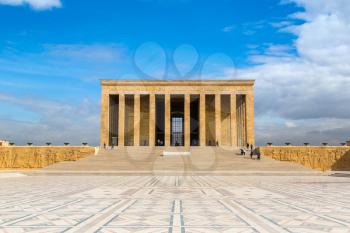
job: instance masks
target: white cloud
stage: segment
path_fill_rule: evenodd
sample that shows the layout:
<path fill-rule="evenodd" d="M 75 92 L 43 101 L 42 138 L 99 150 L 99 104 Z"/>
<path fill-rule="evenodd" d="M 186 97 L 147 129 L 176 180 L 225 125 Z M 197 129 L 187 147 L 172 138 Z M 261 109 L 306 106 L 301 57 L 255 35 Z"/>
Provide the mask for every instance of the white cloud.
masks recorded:
<path fill-rule="evenodd" d="M 338 145 L 343 142 L 345 142 L 348 137 L 350 129 L 350 125 L 347 120 L 347 122 L 341 121 L 338 119 L 321 119 L 317 120 L 313 119 L 307 120 L 298 120 L 294 122 L 297 125 L 294 127 L 287 128 L 285 124 L 279 122 L 280 119 L 274 119 L 274 122 L 268 121 L 259 117 L 257 120 L 256 131 L 256 135 L 258 139 L 258 143 L 262 145 L 266 144 L 268 142 L 272 142 L 276 145 L 280 144 L 284 144 L 286 142 L 290 142 L 295 145 L 301 145 L 306 142 L 310 143 L 314 145 L 319 145 L 323 142 L 327 142 L 333 145 Z"/>
<path fill-rule="evenodd" d="M 98 81 L 100 77 L 116 77 L 122 66 L 125 48 L 117 44 L 46 44 L 36 53 L 18 50 L 13 47 L 7 50 L 0 51 L 0 84 L 3 88 L 0 94 L 0 105 L 9 107 L 9 109 L 2 109 L 0 120 L 0 137 L 22 144 L 31 141 L 38 145 L 49 141 L 55 144 L 61 144 L 66 141 L 76 145 L 84 141 L 97 145 L 99 137 L 99 112 Z M 21 118 L 13 115 L 18 113 L 27 115 Z M 29 112 L 33 117 L 34 121 L 28 116 Z"/>
<path fill-rule="evenodd" d="M 66 141 L 76 145 L 84 141 L 97 145 L 99 137 L 99 112 L 98 81 L 100 77 L 116 77 L 124 67 L 125 57 L 125 48 L 117 44 L 45 44 L 37 53 L 19 50 L 12 45 L 7 49 L 0 50 L 0 85 L 3 91 L 0 95 L 0 105 L 9 107 L 1 111 L 0 121 L 0 137 L 22 144 L 31 141 L 38 145 L 49 141 L 55 144 L 61 144 Z M 17 113 L 27 115 L 21 118 L 13 115 Z M 34 116 L 29 117 L 29 113 Z"/>
<path fill-rule="evenodd" d="M 289 121 L 285 122 L 286 129 L 287 128 L 293 128 L 297 127 L 296 123 L 291 121 Z"/>
<path fill-rule="evenodd" d="M 271 23 L 271 26 L 276 28 L 287 27 L 292 25 L 294 23 L 290 21 L 279 21 L 281 22 L 277 22 Z"/>
<path fill-rule="evenodd" d="M 44 10 L 54 8 L 58 8 L 62 5 L 60 0 L 0 0 L 0 4 L 16 6 L 26 5 L 30 5 L 33 9 L 38 10 Z"/>
<path fill-rule="evenodd" d="M 68 77 L 81 80 L 98 80 L 97 77 L 104 76 L 109 76 L 113 77 L 118 74 L 118 70 L 122 69 L 120 64 L 124 62 L 124 59 L 120 59 L 126 54 L 126 49 L 122 46 L 118 44 L 46 44 L 38 51 L 36 53 L 19 50 L 9 45 L 10 49 L 2 51 L 0 49 L 0 71 L 5 72 L 9 72 L 24 75 L 49 76 L 53 78 L 62 77 Z"/>
<path fill-rule="evenodd" d="M 316 0 L 290 0 L 289 3 L 293 2 L 304 8 L 304 11 L 297 12 L 289 17 L 304 19 L 305 23 L 292 25 L 283 22 L 276 26 L 288 28 L 289 32 L 293 33 L 297 36 L 292 49 L 283 45 L 271 45 L 261 54 L 252 55 L 251 60 L 259 64 L 252 68 L 237 70 L 238 78 L 256 79 L 256 93 L 257 133 L 260 145 L 269 141 L 280 142 L 284 140 L 289 141 L 293 140 L 298 141 L 302 138 L 307 141 L 314 142 L 328 141 L 334 143 L 344 141 L 350 136 L 349 132 L 350 110 L 348 106 L 350 101 L 350 6 L 347 0 L 320 1 Z M 289 122 L 287 125 L 279 122 Z"/>
<path fill-rule="evenodd" d="M 24 109 L 24 110 L 34 112 L 40 116 L 40 120 L 37 122 L 30 122 L 18 121 L 11 119 L 1 119 L 0 130 L 1 134 L 0 136 L 9 140 L 13 141 L 17 144 L 24 144 L 29 141 L 38 144 L 43 144 L 46 142 L 51 142 L 59 145 L 65 142 L 69 142 L 73 144 L 79 144 L 83 142 L 87 142 L 93 145 L 98 145 L 99 119 L 99 108 L 98 104 L 87 99 L 83 99 L 80 103 L 75 104 L 71 103 L 67 103 L 45 99 L 41 97 L 5 95 L 3 93 L 0 97 L 0 101 L 4 101 L 9 104 L 13 104 Z"/>
<path fill-rule="evenodd" d="M 55 44 L 53 45 L 46 45 L 45 47 L 47 54 L 53 57 L 56 57 L 72 59 L 99 61 L 118 61 L 121 55 L 122 47 L 118 45 L 114 44 L 107 45 L 95 44 L 90 45 L 82 44 Z"/>
<path fill-rule="evenodd" d="M 223 32 L 231 32 L 234 28 L 234 26 L 232 25 L 228 26 L 226 26 L 223 28 L 222 29 Z"/>

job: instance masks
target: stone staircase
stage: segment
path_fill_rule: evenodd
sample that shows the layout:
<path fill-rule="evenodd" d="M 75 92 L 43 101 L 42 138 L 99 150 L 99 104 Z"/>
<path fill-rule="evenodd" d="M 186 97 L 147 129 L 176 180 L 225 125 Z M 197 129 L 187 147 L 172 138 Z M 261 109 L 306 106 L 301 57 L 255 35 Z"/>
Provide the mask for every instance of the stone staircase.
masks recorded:
<path fill-rule="evenodd" d="M 182 147 L 156 148 L 142 147 L 125 147 L 123 148 L 116 148 L 112 150 L 107 150 L 101 149 L 97 155 L 92 156 L 73 162 L 63 162 L 46 167 L 42 171 L 52 172 L 56 171 L 77 172 L 117 173 L 140 174 L 170 174 L 174 173 L 178 174 L 197 173 L 205 174 L 220 173 L 235 173 L 274 172 L 292 172 L 294 173 L 315 172 L 297 164 L 278 161 L 263 157 L 261 160 L 250 159 L 250 156 L 243 156 L 239 155 L 239 151 L 231 148 L 205 147 L 195 147 L 190 149 Z M 162 156 L 163 150 L 168 151 L 190 151 L 192 155 L 188 156 L 175 155 L 167 156 Z"/>

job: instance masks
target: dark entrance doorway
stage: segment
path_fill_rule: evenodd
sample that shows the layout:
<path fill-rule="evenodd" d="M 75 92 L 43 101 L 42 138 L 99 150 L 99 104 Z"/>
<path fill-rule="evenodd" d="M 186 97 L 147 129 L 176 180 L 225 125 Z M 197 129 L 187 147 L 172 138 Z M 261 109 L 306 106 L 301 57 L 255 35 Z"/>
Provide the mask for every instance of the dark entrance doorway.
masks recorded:
<path fill-rule="evenodd" d="M 171 98 L 171 117 L 170 121 L 171 125 L 171 146 L 184 146 L 184 95 L 172 95 Z"/>
<path fill-rule="evenodd" d="M 164 146 L 165 136 L 164 131 L 165 133 L 165 96 L 163 95 L 156 95 L 155 100 L 155 110 L 156 114 L 155 123 L 155 145 L 158 146 Z"/>
<path fill-rule="evenodd" d="M 190 146 L 199 146 L 199 111 L 200 103 L 199 105 L 200 97 L 199 95 L 191 95 L 190 98 Z"/>

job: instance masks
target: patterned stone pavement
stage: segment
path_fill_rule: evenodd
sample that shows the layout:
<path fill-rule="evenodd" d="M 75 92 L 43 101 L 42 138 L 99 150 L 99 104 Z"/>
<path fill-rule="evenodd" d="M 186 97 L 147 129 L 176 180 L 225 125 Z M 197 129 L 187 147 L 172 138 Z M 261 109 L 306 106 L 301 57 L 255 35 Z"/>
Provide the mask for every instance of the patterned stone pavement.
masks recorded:
<path fill-rule="evenodd" d="M 152 176 L 24 176 L 22 177 L 0 177 L 0 232 L 102 232 L 106 233 L 115 232 L 119 233 L 140 232 L 181 232 L 194 233 L 217 232 L 232 233 L 273 232 L 303 232 L 307 233 L 324 232 L 341 233 L 350 232 L 350 177 L 314 176 Z"/>

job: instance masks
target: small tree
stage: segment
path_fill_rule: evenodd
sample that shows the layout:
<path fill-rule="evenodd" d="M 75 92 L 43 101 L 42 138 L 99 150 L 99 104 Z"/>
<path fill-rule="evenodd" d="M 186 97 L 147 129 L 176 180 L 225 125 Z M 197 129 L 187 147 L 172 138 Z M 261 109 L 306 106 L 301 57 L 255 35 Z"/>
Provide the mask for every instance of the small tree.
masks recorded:
<path fill-rule="evenodd" d="M 85 146 L 89 144 L 87 142 L 83 142 L 83 143 L 81 144 Z"/>
<path fill-rule="evenodd" d="M 51 145 L 51 142 L 46 142 L 46 145 L 49 146 Z"/>
<path fill-rule="evenodd" d="M 34 144 L 30 142 L 27 142 L 28 147 L 29 146 L 32 146 Z"/>
<path fill-rule="evenodd" d="M 67 146 L 71 143 L 65 142 L 64 145 Z"/>

